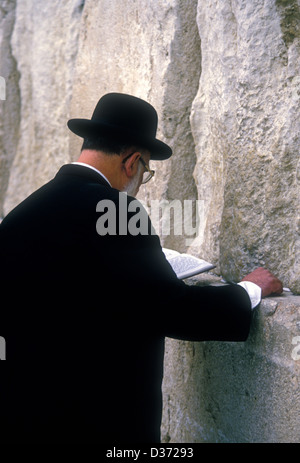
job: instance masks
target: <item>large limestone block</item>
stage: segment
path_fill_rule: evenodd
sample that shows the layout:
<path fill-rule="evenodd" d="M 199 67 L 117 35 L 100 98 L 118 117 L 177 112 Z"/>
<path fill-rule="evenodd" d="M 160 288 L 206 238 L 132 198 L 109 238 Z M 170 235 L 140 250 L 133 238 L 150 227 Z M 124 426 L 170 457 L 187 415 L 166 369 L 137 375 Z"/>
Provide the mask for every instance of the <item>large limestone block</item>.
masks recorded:
<path fill-rule="evenodd" d="M 300 405 L 300 297 L 286 292 L 280 297 L 265 299 L 255 311 L 248 340 L 243 343 L 209 342 L 193 343 L 168 339 L 166 345 L 164 384 L 164 408 L 162 430 L 162 442 L 190 443 L 195 442 L 224 443 L 300 443 L 299 427 Z M 221 284 L 217 279 L 203 277 L 198 278 L 197 284 Z"/>
<path fill-rule="evenodd" d="M 54 175 L 60 165 L 68 161 L 68 140 L 66 122 L 68 116 L 72 88 L 73 74 L 73 69 L 77 48 L 79 24 L 82 8 L 82 0 L 67 0 L 63 2 L 56 0 L 49 2 L 38 0 L 17 0 L 15 25 L 11 41 L 13 53 L 20 75 L 19 85 L 21 102 L 20 123 L 20 133 L 17 150 L 11 170 L 5 205 L 5 213 L 9 212 L 13 207 Z"/>
<path fill-rule="evenodd" d="M 16 152 L 18 137 L 20 102 L 18 82 L 19 78 L 15 61 L 12 55 L 10 41 L 15 19 L 15 8 L 16 4 L 15 0 L 2 0 L 0 7 L 0 83 L 1 88 L 0 95 L 0 217 L 3 217 L 3 204 L 8 184 L 9 175 L 12 163 Z"/>
<path fill-rule="evenodd" d="M 196 142 L 197 162 L 195 174 L 199 197 L 204 199 L 205 219 L 200 226 L 199 235 L 194 245 L 200 254 L 215 262 L 220 261 L 220 272 L 230 280 L 239 280 L 243 275 L 259 265 L 265 266 L 272 270 L 295 292 L 300 292 L 299 206 L 300 202 L 299 175 L 300 43 L 299 2 L 276 1 L 272 0 L 252 2 L 241 0 L 235 1 L 205 0 L 198 3 L 198 22 L 202 53 L 202 71 L 198 93 L 193 105 L 192 118 L 193 134 Z"/>

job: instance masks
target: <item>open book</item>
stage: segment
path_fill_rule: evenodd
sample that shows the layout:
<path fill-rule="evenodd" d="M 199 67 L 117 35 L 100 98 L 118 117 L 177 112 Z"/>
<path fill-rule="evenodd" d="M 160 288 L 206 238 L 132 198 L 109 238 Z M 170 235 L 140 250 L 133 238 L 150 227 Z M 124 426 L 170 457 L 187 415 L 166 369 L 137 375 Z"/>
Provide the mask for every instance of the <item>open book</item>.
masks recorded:
<path fill-rule="evenodd" d="M 163 251 L 168 261 L 179 279 L 184 279 L 209 270 L 210 270 L 216 267 L 212 264 L 204 260 L 200 259 L 188 254 L 178 252 L 167 248 L 163 248 Z"/>

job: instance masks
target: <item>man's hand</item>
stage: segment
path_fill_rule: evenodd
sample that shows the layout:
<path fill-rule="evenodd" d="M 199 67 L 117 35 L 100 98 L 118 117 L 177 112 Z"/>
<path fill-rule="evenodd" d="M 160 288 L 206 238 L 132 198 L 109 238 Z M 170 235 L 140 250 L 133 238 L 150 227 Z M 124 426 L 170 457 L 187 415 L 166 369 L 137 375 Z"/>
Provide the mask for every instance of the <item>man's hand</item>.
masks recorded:
<path fill-rule="evenodd" d="M 262 291 L 262 297 L 268 296 L 272 294 L 277 294 L 277 295 L 281 294 L 283 290 L 283 286 L 280 280 L 276 277 L 268 270 L 261 267 L 259 267 L 251 273 L 243 278 L 242 281 L 249 281 L 254 283 L 260 287 Z"/>

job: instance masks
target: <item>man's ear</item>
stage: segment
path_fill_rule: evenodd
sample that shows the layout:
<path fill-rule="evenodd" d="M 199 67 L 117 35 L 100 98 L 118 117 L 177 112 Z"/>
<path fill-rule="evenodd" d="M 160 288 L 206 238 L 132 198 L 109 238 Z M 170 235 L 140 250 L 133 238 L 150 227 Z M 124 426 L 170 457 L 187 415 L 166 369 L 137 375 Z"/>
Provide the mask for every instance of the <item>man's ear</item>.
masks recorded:
<path fill-rule="evenodd" d="M 137 151 L 137 152 L 134 153 L 125 161 L 124 166 L 125 171 L 127 176 L 130 178 L 134 176 L 137 173 L 139 160 L 141 156 L 141 153 Z"/>

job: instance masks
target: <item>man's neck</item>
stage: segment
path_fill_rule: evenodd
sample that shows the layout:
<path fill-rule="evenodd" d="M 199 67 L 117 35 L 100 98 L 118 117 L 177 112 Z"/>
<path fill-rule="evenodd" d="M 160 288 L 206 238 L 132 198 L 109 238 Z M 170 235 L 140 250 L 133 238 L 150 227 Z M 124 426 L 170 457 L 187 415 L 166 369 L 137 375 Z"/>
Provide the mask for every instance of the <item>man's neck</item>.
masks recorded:
<path fill-rule="evenodd" d="M 101 173 L 108 181 L 111 186 L 118 189 L 118 181 L 117 174 L 119 170 L 118 165 L 120 162 L 120 157 L 117 155 L 108 155 L 99 151 L 91 150 L 83 150 L 81 153 L 77 162 L 82 163 L 91 167 L 95 169 Z"/>
<path fill-rule="evenodd" d="M 111 187 L 111 185 L 109 181 L 106 177 L 101 171 L 97 169 L 93 166 L 89 164 L 81 162 L 77 161 L 79 162 L 74 162 L 71 164 L 76 165 L 83 166 L 93 170 L 94 171 L 103 177 L 108 183 Z"/>

